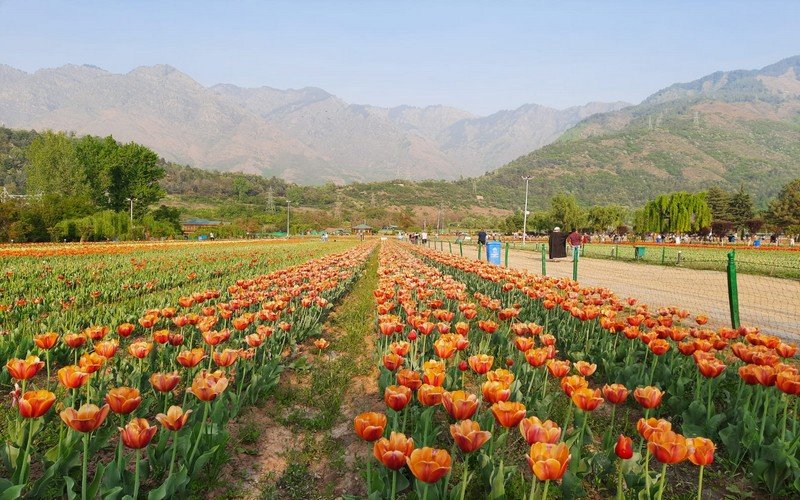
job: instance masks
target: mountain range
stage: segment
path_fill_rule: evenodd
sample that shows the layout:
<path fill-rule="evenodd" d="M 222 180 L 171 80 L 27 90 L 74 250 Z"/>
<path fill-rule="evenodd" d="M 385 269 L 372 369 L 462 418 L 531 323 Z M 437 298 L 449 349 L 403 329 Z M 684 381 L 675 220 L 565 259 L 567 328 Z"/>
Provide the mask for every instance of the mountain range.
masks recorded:
<path fill-rule="evenodd" d="M 125 74 L 115 74 L 90 65 L 70 65 L 28 73 L 0 64 L 0 124 L 15 128 L 69 130 L 79 134 L 112 135 L 120 141 L 136 141 L 152 148 L 169 161 L 209 169 L 273 176 L 304 184 L 361 182 L 394 179 L 454 179 L 482 174 L 556 140 L 564 132 L 588 116 L 624 108 L 628 103 L 591 103 L 561 110 L 532 104 L 482 117 L 447 106 L 383 108 L 349 103 L 319 88 L 281 90 L 267 87 L 243 88 L 228 84 L 206 87 L 167 64 L 137 68 Z"/>

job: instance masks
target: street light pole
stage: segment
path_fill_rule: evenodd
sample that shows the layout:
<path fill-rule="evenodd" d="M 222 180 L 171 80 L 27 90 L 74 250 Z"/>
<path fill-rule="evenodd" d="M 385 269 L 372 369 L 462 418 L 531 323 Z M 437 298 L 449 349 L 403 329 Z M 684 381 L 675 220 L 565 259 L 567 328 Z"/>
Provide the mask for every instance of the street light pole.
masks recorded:
<path fill-rule="evenodd" d="M 526 183 L 525 194 L 525 198 L 523 218 L 523 228 L 522 243 L 524 247 L 526 243 L 527 227 L 528 202 L 528 194 L 529 180 L 533 178 L 532 176 L 522 176 Z"/>
<path fill-rule="evenodd" d="M 290 204 L 290 200 L 287 200 L 287 229 L 286 234 L 287 240 L 289 237 L 289 220 L 290 214 L 289 216 Z"/>
<path fill-rule="evenodd" d="M 133 222 L 133 205 L 136 200 L 135 198 L 125 198 L 127 199 L 125 200 L 130 202 L 130 217 L 131 225 Z"/>

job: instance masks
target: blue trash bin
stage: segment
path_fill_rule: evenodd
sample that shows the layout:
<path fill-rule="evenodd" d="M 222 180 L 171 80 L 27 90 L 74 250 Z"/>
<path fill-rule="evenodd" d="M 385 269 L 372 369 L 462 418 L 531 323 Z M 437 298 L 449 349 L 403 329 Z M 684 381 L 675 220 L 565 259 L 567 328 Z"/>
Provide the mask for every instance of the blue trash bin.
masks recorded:
<path fill-rule="evenodd" d="M 756 239 L 755 241 L 754 239 L 753 246 L 756 247 L 760 247 L 761 245 L 761 241 L 760 239 Z"/>
<path fill-rule="evenodd" d="M 492 264 L 500 265 L 502 261 L 501 256 L 501 249 L 502 245 L 501 242 L 491 241 L 486 244 L 487 257 L 487 261 Z"/>

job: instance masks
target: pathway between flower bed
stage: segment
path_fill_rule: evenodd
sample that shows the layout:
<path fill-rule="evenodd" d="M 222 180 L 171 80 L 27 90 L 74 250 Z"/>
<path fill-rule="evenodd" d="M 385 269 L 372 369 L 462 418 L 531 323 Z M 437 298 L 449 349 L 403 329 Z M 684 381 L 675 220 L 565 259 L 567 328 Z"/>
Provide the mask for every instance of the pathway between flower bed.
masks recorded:
<path fill-rule="evenodd" d="M 693 314 L 706 314 L 712 326 L 729 326 L 730 322 L 728 303 L 726 274 L 721 272 L 680 268 L 588 258 L 582 258 L 579 262 L 578 281 L 585 285 L 608 287 L 620 297 L 634 297 L 655 308 L 663 306 L 676 306 L 688 308 Z M 758 326 L 762 331 L 794 341 L 800 340 L 800 323 L 796 322 L 800 314 L 800 281 L 751 275 L 738 274 L 741 322 L 745 326 Z M 540 254 L 512 249 L 509 253 L 509 266 L 541 274 Z M 571 259 L 546 262 L 547 275 L 557 277 L 571 277 L 573 266 Z M 465 251 L 465 256 L 476 258 L 476 254 Z"/>
<path fill-rule="evenodd" d="M 330 315 L 322 330 L 322 338 L 329 342 L 329 346 L 320 350 L 311 338 L 301 347 L 287 366 L 274 393 L 259 405 L 252 408 L 230 425 L 231 441 L 228 446 L 230 457 L 224 466 L 216 486 L 208 493 L 207 498 L 283 499 L 334 498 L 346 494 L 361 495 L 365 490 L 361 473 L 368 454 L 352 431 L 353 418 L 360 413 L 381 408 L 382 396 L 378 394 L 377 371 L 372 359 L 374 317 L 372 293 L 377 284 L 377 250 L 369 260 L 362 276 L 351 291 Z"/>

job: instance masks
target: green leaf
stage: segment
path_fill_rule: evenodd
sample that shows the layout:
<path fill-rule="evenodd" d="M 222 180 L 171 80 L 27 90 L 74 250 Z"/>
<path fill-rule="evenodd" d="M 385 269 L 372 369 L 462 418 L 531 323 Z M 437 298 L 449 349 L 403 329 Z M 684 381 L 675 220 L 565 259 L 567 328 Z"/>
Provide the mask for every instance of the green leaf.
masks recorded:
<path fill-rule="evenodd" d="M 22 490 L 26 485 L 22 483 L 21 485 L 17 485 L 9 487 L 6 487 L 2 493 L 0 493 L 0 500 L 12 500 L 20 498 Z"/>

